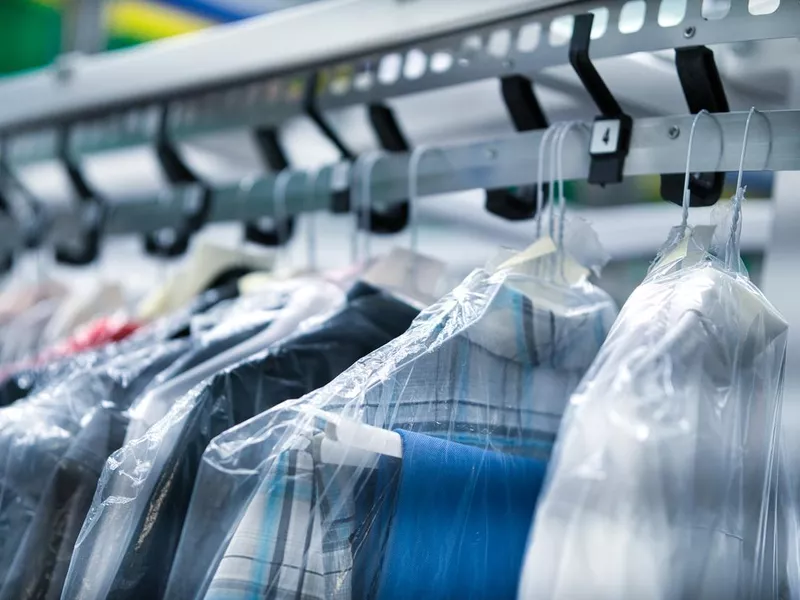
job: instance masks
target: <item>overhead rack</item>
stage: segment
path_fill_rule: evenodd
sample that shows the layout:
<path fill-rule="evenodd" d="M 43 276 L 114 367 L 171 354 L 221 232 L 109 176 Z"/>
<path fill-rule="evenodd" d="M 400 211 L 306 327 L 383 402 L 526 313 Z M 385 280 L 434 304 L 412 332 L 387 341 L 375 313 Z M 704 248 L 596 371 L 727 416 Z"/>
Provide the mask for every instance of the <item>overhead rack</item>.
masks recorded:
<path fill-rule="evenodd" d="M 106 113 L 108 121 L 95 121 L 98 130 L 103 123 L 123 141 L 126 133 L 137 134 L 148 120 L 132 109 L 175 100 L 180 108 L 173 124 L 177 131 L 211 128 L 216 113 L 219 125 L 230 125 L 230 118 L 243 124 L 262 117 L 280 119 L 283 111 L 302 111 L 302 88 L 313 72 L 319 74 L 315 96 L 320 110 L 373 101 L 513 73 L 536 73 L 543 68 L 568 62 L 567 49 L 573 15 L 594 11 L 597 17 L 592 35 L 592 55 L 595 59 L 693 46 L 800 36 L 800 5 L 785 0 L 770 14 L 751 15 L 748 1 L 730 1 L 725 11 L 703 13 L 703 5 L 720 5 L 726 2 L 686 1 L 683 17 L 669 20 L 670 26 L 658 25 L 662 7 L 674 4 L 666 0 L 560 2 L 556 0 L 463 0 L 329 0 L 190 35 L 104 55 L 75 58 L 35 73 L 16 77 L 1 84 L 0 131 L 11 132 L 41 125 L 79 122 Z M 415 71 L 415 56 L 424 56 L 426 63 Z"/>
<path fill-rule="evenodd" d="M 0 157 L 10 178 L 31 164 L 54 161 L 67 170 L 77 201 L 45 206 L 45 239 L 58 244 L 94 222 L 104 233 L 150 232 L 165 227 L 177 228 L 202 212 L 202 222 L 244 221 L 275 214 L 274 174 L 267 173 L 230 186 L 210 186 L 183 165 L 175 147 L 197 136 L 245 128 L 267 143 L 268 169 L 277 173 L 285 164 L 272 132 L 292 117 L 308 115 L 340 151 L 343 162 L 311 175 L 298 171 L 289 178 L 285 205 L 288 216 L 310 210 L 337 209 L 337 195 L 349 189 L 357 154 L 327 126 L 326 113 L 351 106 L 369 106 L 371 123 L 386 150 L 393 152 L 375 166 L 372 199 L 377 209 L 408 198 L 408 147 L 385 102 L 407 95 L 495 78 L 506 82 L 511 77 L 522 91 L 544 68 L 568 64 L 576 15 L 591 13 L 591 60 L 721 43 L 800 37 L 800 3 L 782 1 L 769 14 L 753 14 L 754 2 L 636 0 L 559 2 L 553 0 L 330 0 L 138 48 L 89 57 L 75 56 L 40 72 L 14 77 L 0 84 Z M 541 131 L 523 131 L 483 143 L 445 145 L 422 161 L 419 191 L 424 194 L 533 184 Z M 170 190 L 113 203 L 109 198 L 97 198 L 85 184 L 81 167 L 88 158 L 124 148 L 149 147 L 157 150 L 162 167 L 167 171 Z M 622 107 L 635 118 L 622 175 L 683 173 L 691 116 L 648 116 L 634 107 Z M 771 134 L 752 140 L 746 165 L 756 169 L 799 169 L 797 112 L 768 112 Z M 712 123 L 708 135 L 699 136 L 694 169 L 720 172 L 736 168 L 743 126 L 742 114 L 717 115 L 723 135 L 721 143 Z M 565 178 L 585 178 L 589 173 L 589 140 L 576 132 L 567 142 Z M 513 118 L 516 103 L 531 114 L 530 98 L 505 98 Z M 0 247 L 18 247 L 26 232 L 3 236 Z M 589 96 L 574 84 L 552 81 L 569 93 Z M 349 207 L 338 198 L 338 211 Z M 97 205 L 103 204 L 101 225 Z"/>
<path fill-rule="evenodd" d="M 418 191 L 421 196 L 483 188 L 514 186 L 535 183 L 542 131 L 534 131 L 477 143 L 438 146 L 421 160 L 419 171 Z M 684 172 L 693 115 L 635 119 L 629 153 L 623 169 L 626 176 Z M 744 165 L 745 170 L 787 171 L 800 170 L 800 110 L 766 111 L 752 123 Z M 140 233 L 179 225 L 183 218 L 184 206 L 196 188 L 195 183 L 174 187 L 167 197 L 132 198 L 109 206 L 105 226 L 107 234 Z M 698 120 L 693 147 L 693 165 L 696 170 L 735 171 L 739 165 L 746 113 L 729 113 Z M 313 172 L 291 171 L 285 193 L 285 211 L 291 215 L 332 208 L 333 195 L 351 182 L 351 176 L 359 180 L 365 173 L 355 173 L 351 163 L 341 162 Z M 236 185 L 220 187 L 212 191 L 212 207 L 208 222 L 231 222 L 276 215 L 276 175 L 265 175 Z M 388 153 L 375 162 L 371 179 L 371 202 L 378 207 L 406 198 L 409 193 L 409 153 Z M 569 133 L 564 142 L 563 176 L 567 179 L 586 179 L 589 169 L 589 132 L 581 129 Z M 69 209 L 53 213 L 60 225 L 53 229 L 67 236 L 75 216 Z M 7 247 L 19 243 L 20 232 L 3 237 L 0 243 Z"/>

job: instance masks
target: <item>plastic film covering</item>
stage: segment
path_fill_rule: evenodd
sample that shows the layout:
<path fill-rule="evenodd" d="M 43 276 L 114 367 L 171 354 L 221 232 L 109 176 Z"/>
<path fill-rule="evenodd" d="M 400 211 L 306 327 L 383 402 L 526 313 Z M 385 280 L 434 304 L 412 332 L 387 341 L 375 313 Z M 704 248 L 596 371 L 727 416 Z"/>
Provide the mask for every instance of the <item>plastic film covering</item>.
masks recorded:
<path fill-rule="evenodd" d="M 125 341 L 56 361 L 33 371 L 20 373 L 16 380 L 30 379 L 37 392 L 27 401 L 18 403 L 1 418 L 10 417 L 0 429 L 7 438 L 9 455 L 3 457 L 18 464 L 7 469 L 8 482 L 13 485 L 0 494 L 8 503 L 7 558 L 0 584 L 0 600 L 18 600 L 60 597 L 74 545 L 91 503 L 100 473 L 107 457 L 122 446 L 133 415 L 131 411 L 147 390 L 161 381 L 164 376 L 173 377 L 219 349 L 222 342 L 234 342 L 269 320 L 270 309 L 279 298 L 249 298 L 229 305 L 227 314 L 216 308 L 212 314 L 180 315 L 191 337 L 170 341 L 163 338 L 165 327 L 159 324 Z M 238 308 L 247 307 L 246 318 L 239 318 Z M 224 324 L 218 322 L 224 315 L 229 317 Z M 27 429 L 21 438 L 19 427 Z M 34 496 L 23 484 L 36 491 Z M 22 452 L 27 462 L 21 463 Z"/>
<path fill-rule="evenodd" d="M 778 558 L 783 560 L 784 570 L 780 573 L 781 599 L 796 600 L 800 597 L 800 497 L 797 492 L 800 488 L 800 476 L 797 471 L 797 438 L 790 435 L 797 422 L 797 412 L 798 406 L 787 385 L 787 391 L 782 420 L 784 428 L 781 434 L 781 485 L 779 491 L 779 525 L 777 539 Z"/>
<path fill-rule="evenodd" d="M 208 378 L 183 395 L 173 399 L 167 412 L 141 435 L 130 440 L 107 461 L 76 544 L 62 598 L 172 598 L 165 590 L 202 455 L 208 443 L 218 434 L 283 401 L 301 396 L 326 384 L 359 359 L 405 331 L 418 312 L 366 285 L 350 291 L 346 299 L 338 287 L 318 281 L 312 288 L 304 286 L 286 304 L 286 314 L 297 311 L 297 302 L 313 291 L 316 309 L 283 337 Z M 140 401 L 132 412 L 147 419 L 145 403 Z M 280 316 L 264 332 L 269 333 L 279 326 Z"/>
<path fill-rule="evenodd" d="M 596 360 L 570 401 L 537 510 L 518 598 L 579 599 L 747 599 L 778 598 L 773 540 L 769 525 L 777 479 L 776 433 L 779 428 L 787 323 L 749 279 L 738 256 L 738 230 L 735 223 L 729 240 L 708 242 L 700 227 L 685 238 L 680 231 L 624 306 Z"/>
<path fill-rule="evenodd" d="M 535 500 L 566 401 L 596 354 L 618 311 L 609 296 L 589 283 L 584 269 L 579 280 L 567 283 L 528 255 L 508 260 L 500 271 L 476 270 L 451 292 L 419 315 L 407 332 L 364 358 L 322 389 L 278 406 L 214 438 L 204 455 L 166 596 L 172 599 L 282 597 L 303 598 L 514 597 Z"/>
<path fill-rule="evenodd" d="M 89 423 L 98 419 L 101 413 L 122 415 L 136 395 L 140 393 L 156 373 L 169 364 L 186 346 L 185 340 L 137 347 L 128 343 L 126 353 L 119 353 L 113 346 L 96 353 L 85 353 L 72 360 L 67 370 L 64 363 L 59 366 L 51 384 L 43 387 L 34 394 L 0 410 L 0 584 L 4 591 L 19 571 L 14 560 L 22 546 L 29 541 L 29 526 L 45 500 L 46 490 L 59 464 Z M 10 597 L 21 599 L 21 594 Z"/>

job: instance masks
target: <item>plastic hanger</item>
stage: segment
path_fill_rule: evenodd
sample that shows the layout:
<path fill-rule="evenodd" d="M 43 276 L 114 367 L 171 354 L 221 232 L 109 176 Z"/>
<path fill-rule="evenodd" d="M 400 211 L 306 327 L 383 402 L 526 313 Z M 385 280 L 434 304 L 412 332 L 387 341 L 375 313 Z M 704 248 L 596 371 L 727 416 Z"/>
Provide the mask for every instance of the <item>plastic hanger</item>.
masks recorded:
<path fill-rule="evenodd" d="M 440 261 L 417 253 L 419 242 L 418 220 L 416 214 L 418 195 L 418 176 L 421 159 L 435 148 L 421 145 L 413 151 L 409 160 L 409 220 L 409 249 L 394 248 L 390 253 L 373 263 L 363 276 L 363 280 L 392 294 L 408 304 L 422 309 L 427 307 L 438 299 L 440 286 L 446 274 L 446 266 Z M 367 213 L 371 203 L 371 183 L 374 167 L 380 157 L 366 159 L 362 166 L 365 171 L 362 178 L 361 208 Z M 369 237 L 365 248 L 369 252 Z"/>
<path fill-rule="evenodd" d="M 312 414 L 326 422 L 325 433 L 315 436 L 319 444 L 321 462 L 332 464 L 366 467 L 373 465 L 377 454 L 395 458 L 402 458 L 402 442 L 400 436 L 392 431 L 372 426 L 318 409 L 312 408 Z M 416 201 L 418 197 L 418 177 L 420 164 L 425 155 L 434 149 L 426 146 L 420 146 L 414 150 L 409 160 L 409 219 L 411 251 L 407 254 L 408 260 L 403 265 L 403 271 L 396 274 L 401 285 L 392 289 L 401 296 L 420 294 L 419 283 L 422 271 L 429 267 L 419 259 L 428 260 L 417 255 L 418 237 L 416 218 Z M 364 159 L 368 169 L 362 182 L 361 202 L 370 197 L 371 171 L 380 157 Z M 396 268 L 398 261 L 403 261 L 403 255 L 395 252 L 387 257 L 392 262 L 388 265 Z M 367 211 L 369 204 L 360 207 Z"/>
<path fill-rule="evenodd" d="M 200 293 L 220 274 L 233 267 L 249 267 L 254 270 L 266 271 L 271 270 L 274 264 L 273 257 L 259 253 L 248 252 L 243 249 L 234 249 L 217 245 L 206 239 L 201 239 L 195 243 L 187 263 L 176 273 L 169 277 L 163 285 L 145 298 L 139 305 L 137 312 L 140 319 L 148 321 L 185 305 Z"/>
<path fill-rule="evenodd" d="M 324 433 L 317 436 L 320 458 L 323 463 L 359 467 L 369 466 L 373 464 L 377 455 L 381 455 L 401 459 L 403 455 L 401 437 L 395 432 L 366 424 L 318 409 L 309 406 L 309 412 L 325 421 L 326 425 Z"/>
<path fill-rule="evenodd" d="M 153 406 L 162 406 L 165 411 L 174 399 L 178 398 L 206 379 L 223 370 L 267 349 L 274 344 L 296 332 L 304 322 L 312 318 L 321 320 L 336 311 L 344 301 L 343 293 L 335 286 L 319 280 L 307 280 L 288 281 L 272 280 L 271 286 L 274 291 L 279 291 L 284 287 L 291 295 L 291 303 L 278 312 L 277 318 L 265 329 L 244 342 L 232 347 L 151 391 L 142 401 L 137 410 L 142 415 L 155 414 Z M 274 196 L 277 204 L 282 204 L 285 213 L 285 196 L 288 182 L 292 175 L 288 169 L 280 173 L 276 179 Z"/>

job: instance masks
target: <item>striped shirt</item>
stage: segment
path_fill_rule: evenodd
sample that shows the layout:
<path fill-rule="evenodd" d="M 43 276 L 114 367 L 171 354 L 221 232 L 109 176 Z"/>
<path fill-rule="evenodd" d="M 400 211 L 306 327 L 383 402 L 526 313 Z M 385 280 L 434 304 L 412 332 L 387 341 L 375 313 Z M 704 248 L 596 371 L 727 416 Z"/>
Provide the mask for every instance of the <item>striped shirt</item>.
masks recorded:
<path fill-rule="evenodd" d="M 555 312 L 534 304 L 536 300 L 518 291 L 510 274 L 489 275 L 477 270 L 449 295 L 420 315 L 407 333 L 368 356 L 323 389 L 285 407 L 278 407 L 253 420 L 264 419 L 264 439 L 269 439 L 269 423 L 293 423 L 291 433 L 282 432 L 279 444 L 266 448 L 260 483 L 244 511 L 204 595 L 207 600 L 240 600 L 261 598 L 352 599 L 352 577 L 359 550 L 352 544 L 370 523 L 357 508 L 358 498 L 378 460 L 376 455 L 357 467 L 322 463 L 318 444 L 326 426 L 308 407 L 340 414 L 386 429 L 400 428 L 492 450 L 539 458 L 548 458 L 567 400 L 605 338 L 617 311 L 609 297 L 591 286 L 571 290 L 569 310 Z M 392 500 L 377 491 L 375 505 Z"/>

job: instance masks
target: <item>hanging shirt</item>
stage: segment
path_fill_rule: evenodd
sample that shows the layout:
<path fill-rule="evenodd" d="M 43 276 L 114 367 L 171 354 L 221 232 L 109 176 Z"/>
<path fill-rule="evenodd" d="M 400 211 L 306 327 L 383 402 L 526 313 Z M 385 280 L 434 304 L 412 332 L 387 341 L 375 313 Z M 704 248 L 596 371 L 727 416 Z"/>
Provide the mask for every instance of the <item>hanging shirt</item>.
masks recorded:
<path fill-rule="evenodd" d="M 133 341 L 125 335 L 126 345 L 111 344 L 95 349 L 90 353 L 82 353 L 81 360 L 85 362 L 85 369 L 90 367 L 89 361 L 96 367 L 100 362 L 135 349 L 147 343 L 159 343 L 163 340 L 189 337 L 191 333 L 191 323 L 193 319 L 218 305 L 237 296 L 238 289 L 235 282 L 231 285 L 212 289 L 200 295 L 186 308 L 158 322 L 137 330 L 137 340 Z M 74 371 L 74 362 L 71 356 L 50 356 L 47 361 L 34 364 L 30 361 L 16 369 L 10 368 L 4 369 L 4 375 L 0 375 L 0 407 L 10 405 L 18 400 L 26 397 L 64 377 Z M 198 348 L 193 344 L 189 354 L 199 360 L 207 359 L 202 346 Z M 179 370 L 179 365 L 173 364 L 172 371 Z M 193 361 L 191 357 L 187 355 L 185 361 Z"/>
<path fill-rule="evenodd" d="M 108 457 L 122 446 L 129 428 L 129 411 L 122 411 L 107 403 L 94 408 L 88 423 L 77 436 L 66 456 L 60 462 L 37 507 L 23 545 L 17 552 L 13 567 L 0 591 L 0 600 L 15 600 L 19 598 L 60 597 L 73 549 L 84 520 L 91 505 L 99 476 Z M 218 336 L 200 341 L 196 337 L 176 344 L 183 350 L 148 383 L 148 387 L 166 377 L 176 377 L 206 357 L 212 356 L 245 339 L 269 325 L 266 315 L 264 320 L 247 321 L 243 329 L 232 327 L 226 330 L 227 336 Z"/>
<path fill-rule="evenodd" d="M 616 313 L 612 301 L 600 292 L 592 309 L 557 314 L 550 309 L 534 307 L 532 298 L 478 270 L 453 292 L 423 314 L 408 333 L 369 356 L 328 387 L 285 409 L 280 407 L 215 440 L 216 456 L 211 455 L 197 489 L 223 489 L 233 461 L 247 463 L 249 453 L 263 457 L 256 467 L 263 479 L 251 493 L 239 480 L 236 492 L 227 498 L 226 512 L 217 507 L 218 521 L 234 522 L 224 554 L 210 564 L 213 577 L 203 580 L 201 571 L 210 565 L 199 556 L 192 576 L 176 569 L 172 578 L 188 582 L 189 590 L 176 585 L 176 597 L 232 600 L 269 597 L 294 597 L 343 600 L 353 598 L 353 563 L 360 550 L 352 544 L 359 530 L 370 526 L 357 518 L 358 487 L 365 469 L 375 469 L 378 460 L 355 467 L 322 463 L 318 440 L 325 435 L 325 422 L 303 406 L 353 416 L 372 426 L 413 431 L 486 450 L 537 459 L 548 458 L 566 401 L 586 367 L 591 349 L 598 349 Z M 221 537 L 203 526 L 214 509 L 205 500 L 199 493 L 186 531 L 198 532 L 181 552 L 188 562 L 201 534 L 209 534 L 207 545 Z M 241 519 L 230 509 L 247 496 Z M 567 349 L 572 345 L 587 344 L 590 349 L 577 348 L 573 355 Z M 252 447 L 247 436 L 261 445 Z"/>
<path fill-rule="evenodd" d="M 371 524 L 356 531 L 353 588 L 355 598 L 374 598 L 378 600 L 401 600 L 407 598 L 435 598 L 443 600 L 514 600 L 527 539 L 526 531 L 532 519 L 537 498 L 545 476 L 546 462 L 477 448 L 398 429 L 402 442 L 402 459 L 381 456 L 376 469 L 356 497 L 356 512 L 359 522 Z"/>
<path fill-rule="evenodd" d="M 107 403 L 124 411 L 136 395 L 140 393 L 153 377 L 186 349 L 188 341 L 181 341 L 144 347 L 115 357 L 86 370 L 82 368 L 84 364 L 91 366 L 92 357 L 84 357 L 73 365 L 71 374 L 27 399 L 0 410 L 0 456 L 5 457 L 0 466 L 0 581 L 5 581 L 8 570 L 40 505 L 43 489 L 51 479 L 60 461 L 75 441 L 97 407 Z"/>
<path fill-rule="evenodd" d="M 131 407 L 131 423 L 125 442 L 139 438 L 166 415 L 173 403 L 197 385 L 216 374 L 241 362 L 295 333 L 298 328 L 316 318 L 323 319 L 332 314 L 343 305 L 345 298 L 340 289 L 322 282 L 301 280 L 274 284 L 272 289 L 253 296 L 240 298 L 236 301 L 223 303 L 192 320 L 192 338 L 200 340 L 198 346 L 169 369 L 159 375 L 159 385 L 153 387 Z"/>
<path fill-rule="evenodd" d="M 415 317 L 417 311 L 367 286 L 359 286 L 349 293 L 347 305 L 330 319 L 304 333 L 279 344 L 257 357 L 216 376 L 181 399 L 144 437 L 127 444 L 109 462 L 76 546 L 64 592 L 64 598 L 173 598 L 172 592 L 165 595 L 166 583 L 192 493 L 200 458 L 210 440 L 223 431 L 284 400 L 298 397 L 325 384 L 357 360 L 403 332 Z M 212 487 L 205 494 L 213 504 L 215 491 Z"/>
<path fill-rule="evenodd" d="M 679 262 L 656 267 L 629 298 L 589 374 L 573 396 L 533 527 L 519 591 L 519 599 L 680 600 L 691 598 L 776 598 L 775 593 L 759 588 L 776 580 L 772 572 L 763 572 L 766 517 L 772 509 L 770 501 L 787 332 L 786 322 L 743 274 L 731 272 L 705 257 L 687 266 Z"/>
<path fill-rule="evenodd" d="M 98 407 L 92 414 L 89 422 L 78 435 L 64 457 L 60 460 L 52 477 L 44 489 L 38 506 L 9 572 L 0 590 L 0 600 L 59 600 L 75 542 L 91 502 L 103 466 L 108 456 L 122 445 L 127 419 L 118 409 L 108 405 Z"/>

